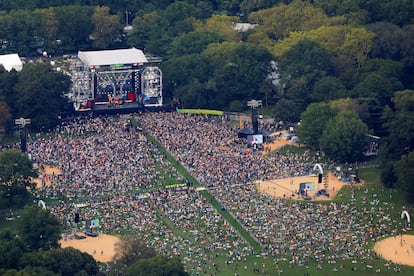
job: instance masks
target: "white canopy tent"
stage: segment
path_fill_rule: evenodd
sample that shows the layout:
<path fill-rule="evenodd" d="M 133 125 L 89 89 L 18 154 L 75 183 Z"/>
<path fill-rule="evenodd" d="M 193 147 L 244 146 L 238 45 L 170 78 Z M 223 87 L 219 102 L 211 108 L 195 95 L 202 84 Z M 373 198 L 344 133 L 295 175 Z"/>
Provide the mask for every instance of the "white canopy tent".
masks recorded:
<path fill-rule="evenodd" d="M 0 55 L 0 65 L 2 65 L 5 69 L 5 70 L 9 72 L 13 69 L 14 69 L 17 71 L 21 71 L 23 67 L 23 64 L 18 54 L 8 54 L 4 55 Z"/>

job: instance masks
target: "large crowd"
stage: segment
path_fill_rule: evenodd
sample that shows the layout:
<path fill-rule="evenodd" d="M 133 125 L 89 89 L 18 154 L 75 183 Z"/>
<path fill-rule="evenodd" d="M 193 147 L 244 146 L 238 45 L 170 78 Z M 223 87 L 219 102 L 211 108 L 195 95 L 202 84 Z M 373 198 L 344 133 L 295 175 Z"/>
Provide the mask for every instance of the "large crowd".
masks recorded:
<path fill-rule="evenodd" d="M 174 113 L 141 113 L 130 118 L 104 117 L 80 119 L 62 124 L 59 129 L 45 137 L 32 140 L 29 144 L 29 151 L 36 162 L 59 168 L 62 173 L 48 176 L 52 182 L 36 191 L 38 198 L 58 198 L 58 204 L 48 207 L 66 223 L 71 222 L 78 203 L 83 203 L 84 208 L 79 208 L 82 217 L 99 219 L 99 228 L 101 232 L 127 234 L 140 234 L 147 243 L 161 253 L 171 256 L 180 256 L 188 270 L 195 274 L 203 274 L 203 270 L 214 266 L 214 256 L 227 256 L 226 263 L 241 262 L 254 253 L 251 247 L 193 186 L 188 185 L 177 188 L 165 188 L 174 179 L 185 184 L 185 180 L 154 144 L 150 143 L 142 132 L 131 124 L 130 120 L 137 121 L 146 132 L 158 140 L 188 171 L 201 185 L 205 187 L 262 246 L 262 254 L 274 259 L 275 263 L 285 261 L 292 265 L 307 266 L 310 260 L 317 261 L 322 268 L 324 263 L 337 264 L 341 270 L 341 260 L 369 263 L 376 257 L 374 252 L 366 247 L 368 243 L 388 235 L 398 234 L 398 226 L 387 217 L 387 211 L 393 205 L 385 205 L 374 198 L 354 198 L 349 202 L 328 204 L 293 201 L 272 197 L 258 191 L 253 184 L 255 180 L 276 179 L 310 174 L 314 164 L 322 162 L 320 155 L 286 153 L 272 154 L 266 157 L 247 148 L 237 137 L 238 127 L 232 127 L 224 117 L 214 117 L 203 115 L 189 115 Z M 355 210 L 356 201 L 363 201 L 366 207 L 362 212 Z"/>
<path fill-rule="evenodd" d="M 314 164 L 322 162 L 321 155 L 311 156 L 308 151 L 303 154 L 284 153 L 274 154 L 264 158 L 261 154 L 253 154 L 246 150 L 246 144 L 235 144 L 231 138 L 237 136 L 238 129 L 232 129 L 223 118 L 211 118 L 204 116 L 185 115 L 173 113 L 159 113 L 155 114 L 144 114 L 141 120 L 145 128 L 154 136 L 204 185 L 211 188 L 210 191 L 263 246 L 264 250 L 278 261 L 287 260 L 293 264 L 305 266 L 311 258 L 322 264 L 325 262 L 334 263 L 346 260 L 368 262 L 376 257 L 375 252 L 367 247 L 368 243 L 388 235 L 396 235 L 399 231 L 398 225 L 392 224 L 386 213 L 386 209 L 393 208 L 374 199 L 354 198 L 351 202 L 338 204 L 334 203 L 327 204 L 292 201 L 272 197 L 257 191 L 252 181 L 256 179 L 276 179 L 310 174 Z M 367 206 L 361 212 L 355 208 L 357 199 Z M 324 167 L 333 167 L 333 165 L 324 163 Z"/>
<path fill-rule="evenodd" d="M 36 190 L 36 197 L 56 198 L 59 204 L 49 206 L 53 213 L 60 217 L 70 231 L 75 212 L 79 212 L 82 221 L 99 219 L 99 231 L 120 234 L 140 234 L 150 246 L 154 247 L 161 253 L 172 256 L 180 256 L 189 268 L 199 272 L 209 265 L 212 253 L 226 251 L 230 259 L 242 258 L 252 253 L 252 249 L 230 225 L 226 224 L 213 207 L 192 187 L 164 188 L 174 181 L 186 182 L 174 166 L 167 161 L 154 144 L 148 142 L 145 136 L 126 120 L 109 117 L 97 117 L 99 118 L 80 119 L 64 124 L 56 131 L 47 136 L 33 140 L 29 145 L 29 150 L 34 161 L 39 164 L 46 164 L 58 168 L 61 173 L 47 176 L 51 183 Z M 170 220 L 184 235 L 177 235 L 175 230 L 166 226 L 165 220 Z"/>

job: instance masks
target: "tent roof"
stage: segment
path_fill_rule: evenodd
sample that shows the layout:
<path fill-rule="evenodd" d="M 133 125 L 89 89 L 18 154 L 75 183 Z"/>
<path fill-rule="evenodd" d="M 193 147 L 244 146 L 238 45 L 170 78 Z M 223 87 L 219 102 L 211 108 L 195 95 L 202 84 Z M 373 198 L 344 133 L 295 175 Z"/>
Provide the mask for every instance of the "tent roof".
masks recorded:
<path fill-rule="evenodd" d="M 14 68 L 17 72 L 18 71 L 22 70 L 23 64 L 18 54 L 8 54 L 6 55 L 0 55 L 0 64 L 6 69 L 4 70 L 10 71 Z"/>
<path fill-rule="evenodd" d="M 96 66 L 104 66 L 120 64 L 140 64 L 148 62 L 142 50 L 134 48 L 129 49 L 106 50 L 100 51 L 78 51 L 78 57 L 85 65 L 89 67 Z"/>

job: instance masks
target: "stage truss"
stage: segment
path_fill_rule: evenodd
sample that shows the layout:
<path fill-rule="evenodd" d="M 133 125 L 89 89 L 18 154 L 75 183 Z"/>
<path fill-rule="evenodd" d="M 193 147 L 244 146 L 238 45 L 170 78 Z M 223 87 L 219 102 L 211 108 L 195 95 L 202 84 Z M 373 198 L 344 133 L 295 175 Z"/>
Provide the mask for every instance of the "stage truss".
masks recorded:
<path fill-rule="evenodd" d="M 71 66 L 72 86 L 71 92 L 67 95 L 73 106 L 76 111 L 82 111 L 93 110 L 97 105 L 102 106 L 107 106 L 107 108 L 116 108 L 124 104 L 134 104 L 137 106 L 162 106 L 162 73 L 160 69 L 153 64 L 149 65 L 117 67 L 118 66 L 108 66 L 101 68 L 90 68 L 84 67 L 83 62 L 76 58 L 72 62 Z"/>

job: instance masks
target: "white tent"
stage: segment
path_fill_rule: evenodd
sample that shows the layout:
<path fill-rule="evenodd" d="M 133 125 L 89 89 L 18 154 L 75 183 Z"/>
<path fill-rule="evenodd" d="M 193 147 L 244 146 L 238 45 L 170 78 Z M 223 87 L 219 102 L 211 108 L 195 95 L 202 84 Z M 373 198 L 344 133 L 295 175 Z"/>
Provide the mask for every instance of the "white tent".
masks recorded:
<path fill-rule="evenodd" d="M 9 54 L 5 55 L 0 55 L 0 65 L 2 65 L 5 69 L 6 71 L 10 71 L 13 69 L 15 69 L 17 71 L 21 71 L 23 67 L 23 64 L 18 54 Z"/>

